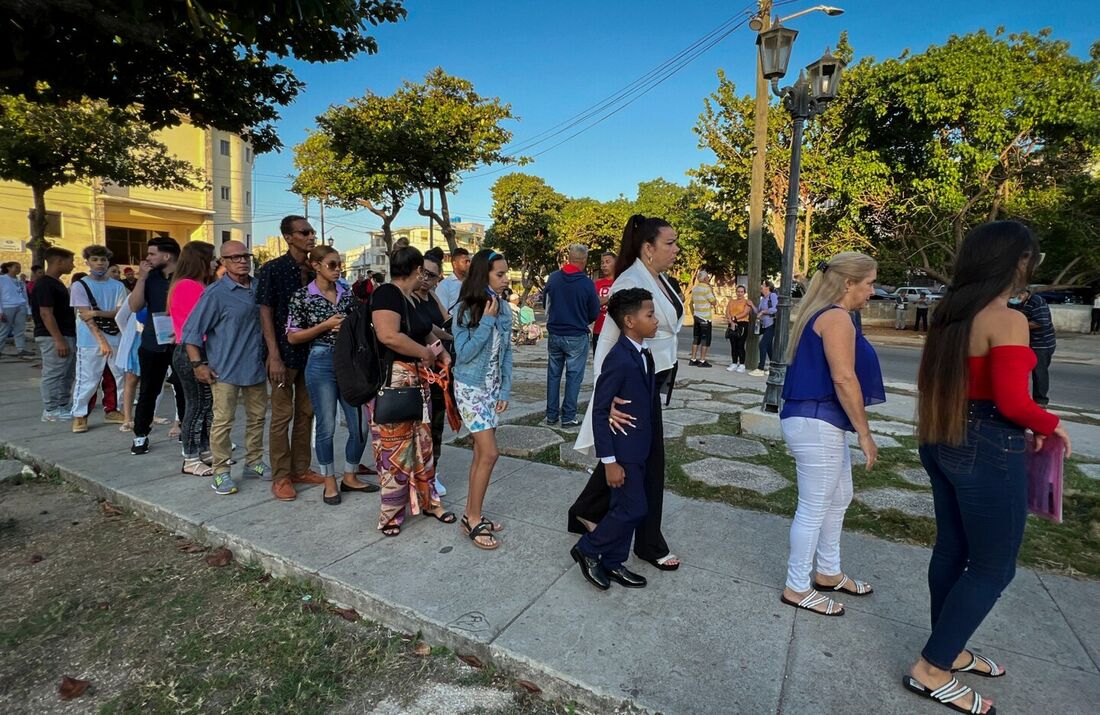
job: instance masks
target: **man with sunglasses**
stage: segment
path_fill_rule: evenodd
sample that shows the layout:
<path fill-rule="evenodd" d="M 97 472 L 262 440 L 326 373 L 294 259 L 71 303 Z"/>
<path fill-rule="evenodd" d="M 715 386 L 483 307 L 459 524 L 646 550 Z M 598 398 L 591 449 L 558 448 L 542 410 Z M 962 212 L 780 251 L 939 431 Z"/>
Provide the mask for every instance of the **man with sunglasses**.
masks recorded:
<path fill-rule="evenodd" d="M 316 232 L 305 217 L 290 214 L 282 219 L 279 229 L 288 246 L 287 253 L 264 264 L 256 273 L 256 295 L 266 352 L 266 372 L 271 385 L 271 416 L 268 433 L 268 445 L 274 480 L 271 491 L 277 500 L 290 501 L 296 498 L 293 482 L 323 484 L 323 477 L 311 469 L 311 439 L 313 424 L 313 410 L 305 383 L 304 370 L 308 354 L 306 344 L 290 345 L 286 332 L 290 300 L 294 293 L 314 279 L 315 275 L 308 262 L 308 254 L 315 244 Z"/>

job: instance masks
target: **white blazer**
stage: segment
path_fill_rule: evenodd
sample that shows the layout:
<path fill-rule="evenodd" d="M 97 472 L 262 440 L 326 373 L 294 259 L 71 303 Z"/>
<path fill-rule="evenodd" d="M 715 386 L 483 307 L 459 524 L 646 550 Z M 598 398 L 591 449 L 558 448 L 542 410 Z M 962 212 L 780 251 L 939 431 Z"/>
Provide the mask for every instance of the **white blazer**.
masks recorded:
<path fill-rule="evenodd" d="M 655 311 L 658 324 L 656 335 L 645 342 L 652 352 L 656 371 L 660 372 L 671 368 L 676 362 L 678 345 L 677 337 L 682 325 L 685 311 L 681 297 L 674 298 L 681 307 L 679 316 L 675 306 L 665 294 L 653 276 L 639 259 L 617 277 L 611 288 L 611 294 L 629 288 L 643 288 L 653 294 Z M 600 373 L 603 361 L 620 336 L 620 330 L 609 317 L 604 322 L 597 345 L 593 361 L 593 386 Z M 574 449 L 581 452 L 589 453 L 594 443 L 592 424 L 593 402 L 590 398 Z M 666 280 L 665 289 L 676 297 L 676 292 Z"/>

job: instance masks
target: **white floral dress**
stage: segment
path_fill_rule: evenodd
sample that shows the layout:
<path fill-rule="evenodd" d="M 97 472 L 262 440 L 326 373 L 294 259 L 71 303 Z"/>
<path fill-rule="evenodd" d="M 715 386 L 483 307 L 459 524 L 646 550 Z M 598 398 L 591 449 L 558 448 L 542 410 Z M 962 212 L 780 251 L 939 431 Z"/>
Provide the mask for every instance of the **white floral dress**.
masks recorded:
<path fill-rule="evenodd" d="M 494 329 L 488 370 L 484 383 L 480 385 L 469 385 L 456 380 L 454 384 L 455 401 L 463 422 L 469 431 L 473 433 L 496 428 L 499 423 L 499 414 L 496 409 L 502 391 L 502 380 L 500 360 L 501 332 Z"/>

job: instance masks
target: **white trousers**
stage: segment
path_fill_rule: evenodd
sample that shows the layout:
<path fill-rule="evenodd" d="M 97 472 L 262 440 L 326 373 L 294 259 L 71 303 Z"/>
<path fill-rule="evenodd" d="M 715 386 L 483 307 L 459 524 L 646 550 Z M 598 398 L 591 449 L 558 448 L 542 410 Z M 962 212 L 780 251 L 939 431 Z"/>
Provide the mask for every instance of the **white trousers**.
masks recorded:
<path fill-rule="evenodd" d="M 810 591 L 815 555 L 817 563 L 816 572 L 825 575 L 837 575 L 841 573 L 839 542 L 846 510 L 851 501 L 853 492 L 850 455 L 846 432 L 822 420 L 800 417 L 789 417 L 781 421 L 781 429 L 788 448 L 796 461 L 798 504 L 790 532 L 790 552 L 786 585 L 796 592 Z"/>
<path fill-rule="evenodd" d="M 116 380 L 117 406 L 121 410 L 123 405 L 124 373 L 115 363 L 115 353 L 118 345 L 112 342 L 112 352 L 110 356 L 101 355 L 98 347 L 84 347 L 76 349 L 76 361 L 72 408 L 71 413 L 73 417 L 87 417 L 89 400 L 99 387 L 105 367 L 109 367 Z"/>

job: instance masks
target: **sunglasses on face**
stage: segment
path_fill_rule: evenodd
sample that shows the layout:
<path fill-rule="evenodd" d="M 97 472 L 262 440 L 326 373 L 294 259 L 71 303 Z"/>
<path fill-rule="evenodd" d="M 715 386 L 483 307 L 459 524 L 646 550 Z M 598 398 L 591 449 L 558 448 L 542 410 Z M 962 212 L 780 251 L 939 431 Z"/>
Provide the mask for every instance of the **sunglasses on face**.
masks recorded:
<path fill-rule="evenodd" d="M 316 235 L 316 230 L 311 228 L 312 229 L 300 230 L 296 230 L 292 232 L 296 234 L 300 234 L 305 236 Z"/>
<path fill-rule="evenodd" d="M 322 263 L 324 267 L 330 270 L 337 270 L 343 267 L 343 263 L 338 261 L 328 262 Z"/>
<path fill-rule="evenodd" d="M 243 253 L 245 254 L 224 255 L 220 258 L 225 261 L 236 262 L 245 262 L 253 258 L 253 254 L 249 253 Z"/>

